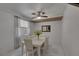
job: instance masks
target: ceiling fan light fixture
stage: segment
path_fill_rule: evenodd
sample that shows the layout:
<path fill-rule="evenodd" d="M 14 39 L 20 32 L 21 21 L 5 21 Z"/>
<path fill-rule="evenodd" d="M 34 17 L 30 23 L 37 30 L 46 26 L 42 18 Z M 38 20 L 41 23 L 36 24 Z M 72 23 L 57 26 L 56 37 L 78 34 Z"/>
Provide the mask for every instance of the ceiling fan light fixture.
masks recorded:
<path fill-rule="evenodd" d="M 49 16 L 45 15 L 46 13 L 44 11 L 40 10 L 41 11 L 37 11 L 37 13 L 32 13 L 33 16 L 36 16 L 32 18 L 34 19 L 32 20 L 44 19 L 45 19 Z"/>
<path fill-rule="evenodd" d="M 36 17 L 32 20 L 36 20 L 45 19 L 48 17 L 43 17 L 39 16 L 41 17 Z"/>
<path fill-rule="evenodd" d="M 41 17 L 36 17 L 37 19 L 41 19 Z"/>
<path fill-rule="evenodd" d="M 33 20 L 38 20 L 42 18 L 40 17 L 37 17 L 33 18 Z"/>
<path fill-rule="evenodd" d="M 42 12 L 42 14 L 45 14 L 45 12 Z"/>

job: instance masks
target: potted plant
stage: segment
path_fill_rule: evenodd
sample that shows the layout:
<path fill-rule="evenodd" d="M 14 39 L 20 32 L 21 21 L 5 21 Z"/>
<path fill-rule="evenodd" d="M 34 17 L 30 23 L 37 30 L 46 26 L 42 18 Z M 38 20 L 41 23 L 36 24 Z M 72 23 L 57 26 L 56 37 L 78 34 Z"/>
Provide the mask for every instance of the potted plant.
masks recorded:
<path fill-rule="evenodd" d="M 43 33 L 42 32 L 41 30 L 37 30 L 33 33 L 38 37 L 39 40 L 39 36 Z"/>

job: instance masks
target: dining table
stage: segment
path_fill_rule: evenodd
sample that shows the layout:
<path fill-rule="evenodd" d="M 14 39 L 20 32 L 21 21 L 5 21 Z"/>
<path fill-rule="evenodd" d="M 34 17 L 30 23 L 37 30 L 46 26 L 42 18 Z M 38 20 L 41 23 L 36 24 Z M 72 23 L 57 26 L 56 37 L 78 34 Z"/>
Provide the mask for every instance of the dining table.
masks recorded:
<path fill-rule="evenodd" d="M 41 54 L 41 47 L 45 42 L 46 39 L 41 39 L 43 38 L 39 39 L 32 39 L 32 43 L 33 47 L 36 47 L 37 49 L 38 56 L 42 55 Z M 23 56 L 24 46 L 24 41 L 22 41 L 22 54 Z"/>

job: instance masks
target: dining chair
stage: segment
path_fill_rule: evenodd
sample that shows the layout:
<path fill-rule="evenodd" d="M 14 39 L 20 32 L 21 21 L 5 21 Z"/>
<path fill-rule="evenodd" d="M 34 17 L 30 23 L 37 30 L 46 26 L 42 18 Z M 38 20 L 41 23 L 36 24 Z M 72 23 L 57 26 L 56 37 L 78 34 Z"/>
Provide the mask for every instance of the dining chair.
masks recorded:
<path fill-rule="evenodd" d="M 29 55 L 34 56 L 34 55 L 37 50 L 37 48 L 33 47 L 32 43 L 32 39 L 24 39 L 25 49 L 26 51 L 26 55 L 29 56 Z"/>
<path fill-rule="evenodd" d="M 42 38 L 46 40 L 45 41 L 43 45 L 41 46 L 41 50 L 44 55 L 47 51 L 48 49 L 48 38 Z"/>

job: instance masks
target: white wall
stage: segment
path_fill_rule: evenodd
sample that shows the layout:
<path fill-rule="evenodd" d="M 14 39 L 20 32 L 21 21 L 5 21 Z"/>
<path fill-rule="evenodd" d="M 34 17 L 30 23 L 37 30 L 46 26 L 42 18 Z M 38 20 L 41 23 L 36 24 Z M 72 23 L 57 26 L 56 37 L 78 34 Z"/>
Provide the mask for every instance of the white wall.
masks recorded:
<path fill-rule="evenodd" d="M 41 26 L 44 25 L 51 25 L 51 32 L 43 32 L 44 35 L 48 36 L 50 40 L 57 40 L 55 39 L 60 40 L 61 38 L 61 36 L 60 36 L 62 28 L 61 29 L 62 25 L 62 22 L 60 21 L 53 21 L 51 22 L 46 22 L 36 23 L 35 26 L 35 30 L 41 30 Z M 49 41 L 52 43 L 54 41 Z M 55 41 L 54 43 L 56 43 Z"/>
<path fill-rule="evenodd" d="M 5 12 L 0 11 L 0 55 L 3 55 L 13 49 L 14 49 L 14 36 L 13 38 L 14 34 L 13 36 L 14 30 L 13 32 L 14 26 L 14 17 L 12 15 Z"/>
<path fill-rule="evenodd" d="M 71 6 L 73 5 L 68 5 L 66 10 L 64 14 L 63 23 L 63 40 L 62 41 L 65 55 L 69 55 L 67 56 L 71 55 L 69 56 L 74 55 L 78 55 L 79 57 L 79 7 Z"/>
<path fill-rule="evenodd" d="M 54 54 L 59 55 L 63 55 L 62 51 L 61 53 L 62 47 L 61 43 L 62 35 L 62 21 L 53 21 L 49 22 L 46 22 L 36 23 L 34 27 L 35 27 L 35 30 L 41 30 L 41 26 L 44 25 L 51 25 L 51 32 L 43 32 L 44 35 L 48 37 L 48 42 L 49 40 L 48 44 L 49 42 L 49 51 L 50 55 L 54 55 L 52 54 L 56 55 Z"/>
<path fill-rule="evenodd" d="M 29 22 L 30 28 L 30 35 L 32 35 L 34 31 L 35 25 L 35 23 L 31 22 Z"/>

